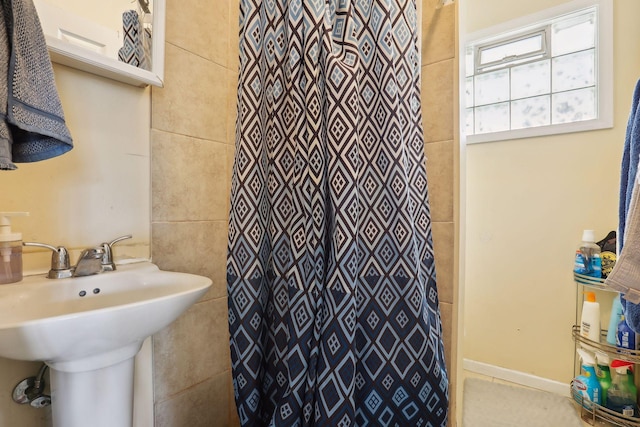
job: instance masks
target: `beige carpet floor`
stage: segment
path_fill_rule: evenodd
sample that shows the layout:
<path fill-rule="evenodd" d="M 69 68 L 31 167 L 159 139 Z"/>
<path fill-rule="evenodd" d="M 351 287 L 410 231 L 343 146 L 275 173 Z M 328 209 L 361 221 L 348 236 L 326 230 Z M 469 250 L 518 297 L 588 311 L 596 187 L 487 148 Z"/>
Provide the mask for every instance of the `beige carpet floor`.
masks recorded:
<path fill-rule="evenodd" d="M 547 392 L 513 386 L 472 378 L 467 378 L 464 383 L 463 400 L 463 420 L 462 427 L 582 427 L 583 425 L 570 398 Z"/>

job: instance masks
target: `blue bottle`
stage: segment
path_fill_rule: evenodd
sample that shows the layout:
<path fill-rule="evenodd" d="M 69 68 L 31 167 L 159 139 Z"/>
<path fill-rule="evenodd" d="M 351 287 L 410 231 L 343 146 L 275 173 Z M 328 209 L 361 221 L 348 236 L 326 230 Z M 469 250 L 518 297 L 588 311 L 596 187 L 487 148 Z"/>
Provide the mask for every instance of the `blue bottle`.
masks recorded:
<path fill-rule="evenodd" d="M 638 342 L 636 334 L 629 326 L 626 321 L 623 314 L 621 320 L 618 325 L 616 340 L 616 346 L 620 348 L 632 350 L 638 350 Z"/>
<path fill-rule="evenodd" d="M 609 325 L 608 327 L 606 341 L 610 344 L 614 346 L 617 344 L 616 339 L 618 326 L 623 315 L 623 310 L 619 294 L 617 294 L 613 300 L 610 317 Z"/>
<path fill-rule="evenodd" d="M 581 358 L 582 374 L 573 379 L 573 395 L 575 400 L 591 411 L 592 403 L 601 405 L 602 388 L 596 374 L 595 365 L 595 357 L 583 349 L 576 349 Z"/>
<path fill-rule="evenodd" d="M 600 247 L 595 242 L 595 235 L 594 230 L 584 230 L 580 247 L 576 251 L 574 263 L 574 272 L 580 274 L 597 278 L 602 278 L 602 264 Z"/>

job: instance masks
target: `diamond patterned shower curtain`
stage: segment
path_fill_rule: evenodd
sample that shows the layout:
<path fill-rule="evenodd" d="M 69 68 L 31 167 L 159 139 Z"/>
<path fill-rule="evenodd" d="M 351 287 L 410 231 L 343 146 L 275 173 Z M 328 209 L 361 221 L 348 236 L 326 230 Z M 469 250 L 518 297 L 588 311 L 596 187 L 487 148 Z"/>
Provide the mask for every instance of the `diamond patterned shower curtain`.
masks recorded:
<path fill-rule="evenodd" d="M 236 149 L 233 173 L 227 268 L 233 385 L 242 426 L 445 426 L 447 421 L 448 391 L 434 264 L 422 128 L 416 6 L 414 0 L 241 0 L 240 69 Z"/>

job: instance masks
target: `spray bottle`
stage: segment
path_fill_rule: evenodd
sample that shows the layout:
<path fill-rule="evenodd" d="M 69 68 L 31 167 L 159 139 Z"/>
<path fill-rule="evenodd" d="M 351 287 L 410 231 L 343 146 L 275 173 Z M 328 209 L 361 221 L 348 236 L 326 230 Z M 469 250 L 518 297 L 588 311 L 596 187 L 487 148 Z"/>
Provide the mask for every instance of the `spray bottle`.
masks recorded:
<path fill-rule="evenodd" d="M 637 394 L 637 390 L 633 382 L 633 376 L 628 375 L 628 370 L 632 369 L 633 363 L 620 360 L 614 360 L 611 364 L 612 371 L 614 374 L 612 377 L 612 383 L 608 391 L 607 406 L 610 409 L 626 416 L 638 417 Z"/>
<path fill-rule="evenodd" d="M 582 361 L 581 363 L 582 369 L 581 375 L 577 376 L 573 381 L 573 395 L 575 400 L 589 410 L 591 409 L 591 403 L 601 404 L 602 388 L 599 381 L 598 381 L 595 369 L 595 360 L 592 354 L 583 349 L 579 348 L 577 351 Z"/>
<path fill-rule="evenodd" d="M 597 376 L 602 390 L 601 399 L 602 405 L 605 406 L 607 405 L 607 399 L 608 391 L 611 386 L 612 382 L 610 370 L 610 360 L 608 355 L 604 352 L 600 351 L 596 351 L 597 371 Z"/>
<path fill-rule="evenodd" d="M 27 212 L 0 212 L 0 284 L 6 284 L 18 282 L 22 280 L 22 237 L 21 233 L 11 232 L 10 216 L 28 216 Z"/>

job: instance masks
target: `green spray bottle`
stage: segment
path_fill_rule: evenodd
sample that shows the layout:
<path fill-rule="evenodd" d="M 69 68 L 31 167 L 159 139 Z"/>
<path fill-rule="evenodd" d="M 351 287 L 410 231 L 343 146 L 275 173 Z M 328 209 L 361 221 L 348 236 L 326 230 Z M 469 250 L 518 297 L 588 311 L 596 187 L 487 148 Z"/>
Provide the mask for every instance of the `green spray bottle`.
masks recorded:
<path fill-rule="evenodd" d="M 628 372 L 632 367 L 634 363 L 620 360 L 614 360 L 611 364 L 613 374 L 611 386 L 608 391 L 607 408 L 627 416 L 638 417 L 637 394 L 637 390 L 633 382 L 633 376 L 629 376 Z"/>
<path fill-rule="evenodd" d="M 609 356 L 605 353 L 600 351 L 596 351 L 597 370 L 596 373 L 602 390 L 601 399 L 601 405 L 606 406 L 607 404 L 607 397 L 608 391 L 611 386 L 612 382 L 610 368 L 609 366 L 610 362 Z"/>

